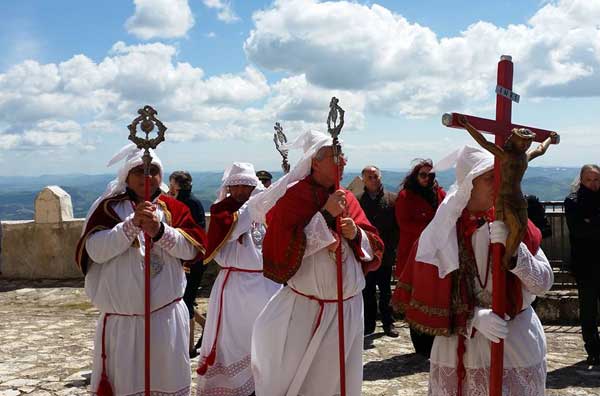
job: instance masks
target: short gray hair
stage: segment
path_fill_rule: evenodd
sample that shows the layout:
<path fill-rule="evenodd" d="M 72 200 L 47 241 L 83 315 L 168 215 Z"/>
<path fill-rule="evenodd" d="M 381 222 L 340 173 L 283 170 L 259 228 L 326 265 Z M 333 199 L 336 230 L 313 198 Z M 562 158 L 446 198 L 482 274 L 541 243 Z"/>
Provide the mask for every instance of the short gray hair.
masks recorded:
<path fill-rule="evenodd" d="M 381 171 L 377 166 L 373 165 L 366 165 L 361 172 L 361 176 L 363 176 L 364 178 L 365 173 L 371 169 L 375 169 L 376 173 L 381 177 Z"/>

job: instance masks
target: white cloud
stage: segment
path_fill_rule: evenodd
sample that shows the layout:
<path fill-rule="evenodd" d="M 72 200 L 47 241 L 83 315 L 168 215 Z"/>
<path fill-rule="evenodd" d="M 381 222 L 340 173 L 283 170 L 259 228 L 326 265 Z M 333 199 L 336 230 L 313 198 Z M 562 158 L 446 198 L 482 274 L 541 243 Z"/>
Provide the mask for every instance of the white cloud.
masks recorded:
<path fill-rule="evenodd" d="M 185 36 L 188 31 L 193 27 L 195 21 L 187 0 L 134 0 L 135 6 L 135 12 L 133 16 L 129 17 L 125 24 L 127 31 L 139 38 L 146 40 L 157 38 L 175 38 Z"/>
<path fill-rule="evenodd" d="M 597 22 L 600 18 L 600 3 L 581 0 L 565 0 L 546 4 L 525 24 L 499 27 L 487 22 L 474 23 L 456 37 L 439 37 L 429 28 L 409 21 L 404 17 L 376 4 L 370 6 L 348 1 L 276 0 L 271 8 L 253 14 L 255 26 L 244 44 L 245 53 L 253 63 L 271 70 L 304 75 L 311 84 L 332 89 L 354 90 L 365 94 L 368 111 L 416 116 L 429 116 L 451 108 L 458 109 L 465 105 L 489 101 L 493 94 L 497 60 L 501 54 L 512 54 L 515 64 L 515 87 L 520 94 L 532 97 L 583 96 L 600 96 L 600 27 Z"/>
<path fill-rule="evenodd" d="M 1 135 L 0 148 L 8 149 L 17 145 L 23 149 L 32 150 L 42 146 L 63 147 L 78 141 L 81 145 L 98 144 L 97 135 L 121 130 L 135 115 L 138 108 L 145 104 L 153 105 L 160 113 L 159 118 L 169 121 L 175 139 L 218 139 L 234 134 L 239 128 L 239 134 L 253 138 L 245 126 L 245 109 L 269 95 L 270 87 L 264 75 L 254 67 L 248 66 L 242 73 L 218 75 L 207 77 L 202 69 L 183 62 L 175 62 L 176 51 L 175 47 L 159 43 L 133 45 L 117 42 L 112 47 L 108 56 L 98 63 L 83 55 L 77 55 L 59 64 L 43 64 L 33 61 L 26 61 L 16 65 L 0 76 L 0 124 L 6 132 Z M 81 136 L 82 129 L 74 124 L 84 125 L 85 135 Z"/>
<path fill-rule="evenodd" d="M 240 19 L 235 13 L 231 5 L 231 2 L 227 1 L 219 0 L 203 0 L 204 5 L 209 8 L 218 10 L 217 18 L 222 21 L 227 23 L 231 23 L 239 21 Z"/>

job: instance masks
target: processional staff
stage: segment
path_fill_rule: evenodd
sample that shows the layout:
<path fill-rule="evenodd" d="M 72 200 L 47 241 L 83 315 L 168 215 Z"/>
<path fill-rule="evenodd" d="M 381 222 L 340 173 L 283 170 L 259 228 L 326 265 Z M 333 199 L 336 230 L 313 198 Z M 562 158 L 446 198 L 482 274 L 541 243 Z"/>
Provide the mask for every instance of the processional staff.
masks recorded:
<path fill-rule="evenodd" d="M 345 349 L 344 328 L 343 305 L 343 289 L 342 266 L 342 244 L 338 243 L 336 250 L 337 289 L 338 327 L 339 354 L 340 376 L 340 384 L 341 396 L 346 396 L 345 365 Z M 339 101 L 336 97 L 332 97 L 329 105 L 330 109 L 327 120 L 328 133 L 333 137 L 333 156 L 336 168 L 335 175 L 335 190 L 340 190 L 342 152 L 338 137 L 344 125 L 344 116 L 345 112 L 339 105 Z M 341 214 L 336 217 L 336 231 L 338 235 L 342 235 L 341 230 Z"/>
<path fill-rule="evenodd" d="M 132 141 L 138 148 L 145 150 L 142 158 L 144 169 L 144 201 L 150 201 L 150 186 L 151 182 L 150 167 L 152 160 L 150 149 L 155 149 L 159 144 L 165 140 L 164 134 L 167 129 L 161 121 L 156 118 L 157 112 L 150 106 L 147 105 L 137 111 L 139 116 L 132 121 L 128 128 L 130 132 L 128 139 Z M 144 232 L 144 241 L 145 245 L 144 254 L 144 280 L 145 284 L 144 293 L 144 349 L 145 353 L 144 362 L 144 384 L 145 396 L 150 396 L 150 322 L 151 316 L 150 275 L 150 255 L 152 247 L 152 240 L 151 236 Z M 145 137 L 137 137 L 137 127 L 139 123 L 140 129 L 145 133 Z M 150 139 L 150 134 L 154 129 L 155 125 L 157 129 L 157 136 Z"/>

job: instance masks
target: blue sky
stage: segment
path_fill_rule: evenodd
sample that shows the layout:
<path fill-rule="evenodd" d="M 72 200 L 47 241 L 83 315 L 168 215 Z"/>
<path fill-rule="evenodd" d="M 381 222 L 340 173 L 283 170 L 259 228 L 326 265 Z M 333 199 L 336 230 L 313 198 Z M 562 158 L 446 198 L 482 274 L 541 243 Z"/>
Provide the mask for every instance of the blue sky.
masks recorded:
<path fill-rule="evenodd" d="M 153 104 L 169 130 L 159 153 L 169 169 L 220 170 L 233 160 L 254 162 L 257 168 L 278 169 L 279 159 L 270 139 L 273 122 L 281 121 L 290 139 L 309 128 L 323 129 L 330 97 L 336 94 L 347 111 L 347 127 L 343 134 L 353 170 L 372 162 L 386 169 L 405 169 L 416 156 L 437 159 L 469 140 L 464 133 L 442 127 L 440 120 L 442 112 L 459 111 L 493 118 L 496 63 L 503 53 L 513 54 L 515 65 L 514 90 L 522 95 L 521 103 L 513 105 L 513 121 L 561 132 L 564 141 L 537 161 L 537 165 L 578 166 L 586 162 L 600 162 L 600 117 L 597 112 L 600 101 L 600 3 L 580 0 L 544 1 L 380 1 L 332 2 L 308 0 L 254 1 L 191 0 L 24 1 L 4 0 L 0 7 L 5 22 L 0 29 L 0 175 L 32 175 L 54 173 L 107 173 L 106 163 L 126 141 L 128 124 L 143 104 Z"/>

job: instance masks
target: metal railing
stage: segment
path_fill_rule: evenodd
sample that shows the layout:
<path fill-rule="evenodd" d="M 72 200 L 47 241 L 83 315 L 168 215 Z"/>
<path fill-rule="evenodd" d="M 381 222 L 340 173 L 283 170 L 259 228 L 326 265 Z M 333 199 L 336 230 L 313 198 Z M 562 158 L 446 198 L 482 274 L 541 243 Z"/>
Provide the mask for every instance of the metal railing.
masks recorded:
<path fill-rule="evenodd" d="M 542 247 L 552 266 L 554 268 L 564 271 L 568 270 L 570 263 L 570 252 L 569 231 L 567 226 L 564 208 L 564 203 L 561 201 L 542 201 L 541 204 L 545 207 L 545 212 L 552 229 L 552 236 L 545 238 L 542 242 Z"/>

